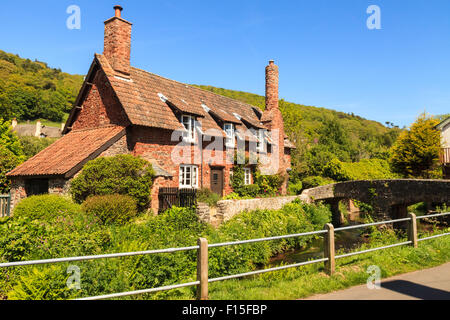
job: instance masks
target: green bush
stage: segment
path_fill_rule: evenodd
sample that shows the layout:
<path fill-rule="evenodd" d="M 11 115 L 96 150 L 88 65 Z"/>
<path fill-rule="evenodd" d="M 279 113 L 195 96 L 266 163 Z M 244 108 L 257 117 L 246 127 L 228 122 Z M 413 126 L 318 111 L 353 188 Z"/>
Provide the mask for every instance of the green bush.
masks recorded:
<path fill-rule="evenodd" d="M 82 210 L 86 213 L 98 217 L 104 224 L 125 224 L 137 215 L 137 203 L 135 199 L 126 195 L 106 195 L 104 196 L 93 196 L 88 198 L 82 205 Z"/>
<path fill-rule="evenodd" d="M 303 188 L 306 189 L 314 188 L 319 186 L 331 184 L 336 182 L 335 181 L 329 178 L 327 178 L 319 176 L 309 176 L 311 177 L 307 177 L 302 180 Z"/>
<path fill-rule="evenodd" d="M 301 193 L 303 189 L 303 185 L 301 181 L 298 181 L 294 183 L 289 183 L 288 188 L 288 193 L 292 195 L 297 195 L 301 194 Z"/>
<path fill-rule="evenodd" d="M 52 221 L 59 216 L 75 213 L 75 212 L 79 211 L 79 206 L 76 204 L 69 198 L 57 195 L 40 195 L 38 196 L 32 196 L 24 199 L 18 203 L 13 212 L 14 217 L 20 218 L 22 217 L 31 220 L 35 220 L 35 219 L 48 221 Z"/>
<path fill-rule="evenodd" d="M 260 188 L 258 185 L 254 184 L 252 185 L 246 185 L 240 188 L 238 192 L 241 197 L 248 197 L 253 198 L 257 197 L 260 193 Z"/>
<path fill-rule="evenodd" d="M 211 207 L 215 207 L 220 199 L 220 196 L 209 189 L 207 188 L 203 188 L 197 191 L 197 202 L 200 202 L 208 204 Z"/>
<path fill-rule="evenodd" d="M 150 163 L 143 159 L 129 155 L 119 155 L 114 157 L 106 157 L 98 158 L 87 163 L 79 176 L 72 180 L 71 187 L 71 192 L 73 197 L 76 202 L 81 203 L 90 196 L 99 195 L 105 195 L 120 194 L 132 196 L 137 200 L 138 208 L 141 212 L 149 207 L 150 199 L 150 194 L 154 176 L 154 172 Z"/>
<path fill-rule="evenodd" d="M 258 170 L 255 174 L 255 184 L 258 185 L 259 189 L 259 193 L 264 196 L 271 196 L 280 195 L 281 193 L 281 185 L 283 181 L 283 178 L 279 175 L 278 174 L 274 175 L 262 175 Z"/>
<path fill-rule="evenodd" d="M 397 178 L 397 175 L 391 172 L 388 161 L 380 159 L 361 160 L 360 162 L 352 163 L 342 162 L 337 159 L 333 159 L 323 168 L 323 174 L 327 177 L 337 181 L 363 180 L 386 179 L 390 179 Z"/>

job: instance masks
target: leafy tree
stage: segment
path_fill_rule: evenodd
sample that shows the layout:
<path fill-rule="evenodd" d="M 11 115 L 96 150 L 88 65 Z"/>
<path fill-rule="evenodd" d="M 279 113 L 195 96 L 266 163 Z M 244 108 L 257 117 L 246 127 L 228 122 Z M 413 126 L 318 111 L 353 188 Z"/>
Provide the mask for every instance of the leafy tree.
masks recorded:
<path fill-rule="evenodd" d="M 439 131 L 435 127 L 440 123 L 437 119 L 430 117 L 423 112 L 409 130 L 402 132 L 391 150 L 391 154 L 390 161 L 393 171 L 398 173 L 405 177 L 422 178 L 431 178 L 439 177 L 439 154 L 441 146 L 441 136 Z"/>
<path fill-rule="evenodd" d="M 19 140 L 15 133 L 11 130 L 10 122 L 4 121 L 0 117 L 0 194 L 8 193 L 10 189 L 10 180 L 6 178 L 6 174 L 17 166 L 26 159 L 23 154 L 23 150 Z"/>
<path fill-rule="evenodd" d="M 129 195 L 137 200 L 138 206 L 141 211 L 147 208 L 150 202 L 150 194 L 154 176 L 154 172 L 150 163 L 143 159 L 129 155 L 118 155 L 113 157 L 102 157 L 88 162 L 78 176 L 72 180 L 71 187 L 71 192 L 73 197 L 76 202 L 81 203 L 86 200 L 89 196 L 102 195 L 112 195 L 116 194 Z"/>
<path fill-rule="evenodd" d="M 57 138 L 42 138 L 31 136 L 23 136 L 19 138 L 22 145 L 24 154 L 27 159 L 31 158 L 32 157 L 49 146 L 57 140 Z"/>

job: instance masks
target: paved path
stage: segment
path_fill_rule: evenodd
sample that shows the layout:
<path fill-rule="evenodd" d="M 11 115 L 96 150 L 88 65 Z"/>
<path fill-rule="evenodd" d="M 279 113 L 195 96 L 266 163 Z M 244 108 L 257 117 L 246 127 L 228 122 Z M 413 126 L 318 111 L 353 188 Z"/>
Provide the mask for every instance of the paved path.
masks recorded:
<path fill-rule="evenodd" d="M 405 274 L 381 280 L 381 289 L 375 289 L 371 290 L 365 285 L 356 286 L 348 289 L 327 294 L 312 296 L 306 300 L 450 300 L 450 263 L 437 267 Z"/>

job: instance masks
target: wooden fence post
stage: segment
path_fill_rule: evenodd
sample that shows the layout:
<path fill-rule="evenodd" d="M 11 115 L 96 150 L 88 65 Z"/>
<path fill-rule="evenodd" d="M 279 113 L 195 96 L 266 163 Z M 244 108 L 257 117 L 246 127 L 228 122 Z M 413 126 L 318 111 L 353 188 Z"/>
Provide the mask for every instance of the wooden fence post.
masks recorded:
<path fill-rule="evenodd" d="M 207 239 L 199 238 L 198 243 L 199 248 L 197 252 L 197 281 L 200 281 L 200 284 L 197 285 L 197 300 L 208 300 L 208 243 Z"/>
<path fill-rule="evenodd" d="M 325 233 L 324 240 L 324 257 L 329 259 L 325 262 L 325 272 L 330 276 L 334 274 L 335 272 L 335 239 L 334 226 L 331 224 L 326 224 L 324 228 L 328 231 L 326 235 Z"/>
<path fill-rule="evenodd" d="M 408 241 L 410 241 L 413 243 L 410 245 L 417 249 L 418 245 L 417 225 L 417 221 L 416 216 L 414 213 L 408 213 L 408 217 L 411 219 L 408 225 Z"/>

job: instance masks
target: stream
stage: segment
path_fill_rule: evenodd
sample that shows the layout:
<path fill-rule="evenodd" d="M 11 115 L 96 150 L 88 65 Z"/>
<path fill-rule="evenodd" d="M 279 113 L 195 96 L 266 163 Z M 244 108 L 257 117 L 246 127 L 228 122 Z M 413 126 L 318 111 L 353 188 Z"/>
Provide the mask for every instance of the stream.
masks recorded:
<path fill-rule="evenodd" d="M 292 264 L 304 262 L 313 259 L 319 259 L 324 257 L 323 244 L 324 246 L 323 236 L 321 236 L 316 239 L 312 240 L 306 247 L 285 252 L 271 258 L 268 267 L 275 267 L 281 264 Z M 335 236 L 335 246 L 336 250 L 342 249 L 346 252 L 356 251 L 362 244 L 370 242 L 369 241 L 366 228 L 358 228 L 360 229 L 355 229 L 336 231 Z M 426 223 L 418 223 L 418 232 L 427 232 L 433 230 L 433 225 Z M 435 228 L 440 229 L 446 227 L 437 225 Z M 358 222 L 353 222 L 350 225 L 362 224 Z"/>

